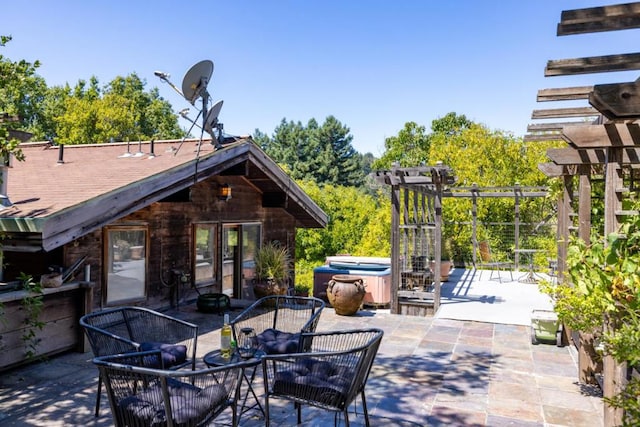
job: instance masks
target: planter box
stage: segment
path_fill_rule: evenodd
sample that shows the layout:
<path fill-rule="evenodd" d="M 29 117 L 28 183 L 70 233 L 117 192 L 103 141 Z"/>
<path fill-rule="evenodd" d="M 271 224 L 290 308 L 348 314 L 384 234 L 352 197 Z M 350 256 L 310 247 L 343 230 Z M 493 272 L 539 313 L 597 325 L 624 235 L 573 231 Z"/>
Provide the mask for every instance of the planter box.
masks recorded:
<path fill-rule="evenodd" d="M 36 337 L 39 341 L 35 350 L 35 359 L 27 359 L 25 345 L 22 337 L 27 330 L 22 299 L 27 293 L 23 290 L 0 293 L 0 300 L 4 306 L 4 321 L 0 321 L 0 372 L 24 363 L 28 363 L 41 356 L 47 356 L 70 350 L 84 351 L 84 336 L 79 324 L 79 319 L 84 313 L 91 289 L 86 284 L 74 283 L 69 283 L 56 288 L 45 288 L 43 300 L 44 306 L 39 318 L 44 324 L 43 330 L 36 330 Z"/>

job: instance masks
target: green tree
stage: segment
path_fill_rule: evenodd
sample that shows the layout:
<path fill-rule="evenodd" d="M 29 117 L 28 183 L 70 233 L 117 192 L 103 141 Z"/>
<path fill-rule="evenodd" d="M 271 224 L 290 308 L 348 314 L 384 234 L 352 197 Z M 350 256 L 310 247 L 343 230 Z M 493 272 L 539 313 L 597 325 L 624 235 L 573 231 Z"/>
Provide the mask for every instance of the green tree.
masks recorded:
<path fill-rule="evenodd" d="M 172 111 L 171 105 L 159 95 L 157 88 L 145 92 L 145 82 L 134 73 L 124 77 L 118 76 L 103 88 L 100 88 L 97 78 L 93 77 L 87 82 L 80 79 L 72 91 L 69 86 L 52 88 L 48 90 L 45 102 L 47 117 L 54 126 L 48 125 L 47 131 L 56 135 L 58 142 L 67 144 L 104 143 L 112 141 L 125 141 L 160 138 L 178 138 L 184 135 L 184 131 L 179 128 L 177 117 Z"/>
<path fill-rule="evenodd" d="M 22 60 L 14 62 L 0 54 L 0 157 L 5 158 L 12 154 L 19 162 L 25 158 L 18 146 L 19 141 L 10 138 L 9 129 L 28 131 L 30 126 L 38 120 L 38 103 L 44 87 L 43 81 L 35 72 L 40 65 L 38 61 L 32 63 Z M 4 47 L 11 40 L 11 36 L 0 36 L 0 47 Z M 17 121 L 12 120 L 17 117 Z"/>
<path fill-rule="evenodd" d="M 312 179 L 318 183 L 349 186 L 363 186 L 365 178 L 365 164 L 362 156 L 351 145 L 352 137 L 349 133 L 349 129 L 330 115 L 320 127 L 315 119 L 310 119 L 306 126 L 299 122 L 282 120 L 271 138 L 256 129 L 254 139 L 259 146 L 275 161 L 283 166 L 295 180 Z"/>
<path fill-rule="evenodd" d="M 402 130 L 395 136 L 389 137 L 385 139 L 385 151 L 381 157 L 372 163 L 372 169 L 390 169 L 393 164 L 397 162 L 402 167 L 406 167 L 415 166 L 428 163 L 428 158 L 430 142 L 430 136 L 426 132 L 426 128 L 414 122 L 407 122 Z"/>
<path fill-rule="evenodd" d="M 296 231 L 296 283 L 308 282 L 311 280 L 313 268 L 323 264 L 327 256 L 346 253 L 357 256 L 390 256 L 390 211 L 386 197 L 369 195 L 362 188 L 327 185 L 319 185 L 310 179 L 298 182 L 304 190 L 328 215 L 330 219 L 328 225 L 323 229 L 301 229 Z"/>
<path fill-rule="evenodd" d="M 42 116 L 41 105 L 46 88 L 45 80 L 37 75 L 36 71 L 40 64 L 39 60 L 32 63 L 24 60 L 13 61 L 0 54 L 0 112 L 13 116 L 17 116 L 20 121 L 11 123 L 11 129 L 30 132 L 37 124 L 43 120 Z M 8 36 L 0 36 L 0 47 L 4 46 L 13 39 Z M 5 129 L 0 136 L 4 142 L 8 137 L 7 131 L 8 123 L 1 126 Z"/>

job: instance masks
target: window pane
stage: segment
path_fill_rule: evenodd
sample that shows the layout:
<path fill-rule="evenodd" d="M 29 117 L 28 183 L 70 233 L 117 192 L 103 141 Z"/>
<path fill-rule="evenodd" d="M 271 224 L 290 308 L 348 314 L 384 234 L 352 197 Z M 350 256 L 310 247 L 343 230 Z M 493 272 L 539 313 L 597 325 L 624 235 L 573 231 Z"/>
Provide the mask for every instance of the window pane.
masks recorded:
<path fill-rule="evenodd" d="M 106 288 L 106 303 L 121 301 L 144 298 L 146 294 L 146 229 L 110 229 L 108 233 L 108 274 Z"/>
<path fill-rule="evenodd" d="M 207 281 L 212 281 L 215 277 L 215 265 L 214 261 L 215 247 L 215 226 L 211 225 L 197 225 L 195 229 L 195 282 L 199 283 Z"/>

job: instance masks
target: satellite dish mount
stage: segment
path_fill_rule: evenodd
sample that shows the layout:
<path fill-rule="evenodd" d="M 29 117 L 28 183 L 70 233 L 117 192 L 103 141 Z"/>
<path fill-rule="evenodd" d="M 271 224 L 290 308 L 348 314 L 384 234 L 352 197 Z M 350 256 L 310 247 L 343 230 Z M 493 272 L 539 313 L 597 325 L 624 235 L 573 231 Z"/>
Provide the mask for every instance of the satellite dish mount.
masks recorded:
<path fill-rule="evenodd" d="M 163 81 L 169 83 L 172 88 L 187 100 L 190 104 L 194 106 L 199 97 L 202 99 L 202 108 L 196 120 L 192 120 L 187 117 L 184 109 L 179 115 L 188 120 L 192 123 L 189 134 L 195 125 L 201 128 L 201 136 L 198 148 L 198 154 L 200 145 L 202 141 L 202 133 L 206 131 L 212 137 L 212 142 L 216 149 L 221 148 L 222 134 L 223 125 L 219 122 L 218 117 L 222 107 L 223 101 L 217 101 L 209 111 L 208 106 L 210 99 L 210 95 L 207 89 L 215 66 L 211 60 L 204 60 L 197 63 L 190 68 L 185 75 L 182 82 L 182 91 L 169 81 L 169 75 L 163 72 L 157 71 L 153 73 Z M 201 115 L 202 119 L 202 125 L 198 125 L 197 121 Z M 217 130 L 217 135 L 213 132 Z"/>

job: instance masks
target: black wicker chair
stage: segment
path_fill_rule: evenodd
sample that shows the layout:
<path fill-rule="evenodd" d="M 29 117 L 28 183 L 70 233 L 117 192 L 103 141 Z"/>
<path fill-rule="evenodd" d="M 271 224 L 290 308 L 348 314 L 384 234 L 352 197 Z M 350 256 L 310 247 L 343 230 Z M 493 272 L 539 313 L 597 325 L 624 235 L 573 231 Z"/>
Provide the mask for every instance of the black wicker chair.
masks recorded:
<path fill-rule="evenodd" d="M 242 328 L 249 327 L 255 331 L 259 349 L 268 354 L 280 354 L 298 351 L 300 334 L 304 332 L 311 332 L 315 331 L 325 304 L 321 299 L 310 297 L 303 297 L 278 295 L 260 298 L 236 317 L 231 323 L 234 338 L 237 342 Z"/>
<path fill-rule="evenodd" d="M 161 350 L 143 352 L 97 357 L 93 361 L 97 366 L 104 381 L 108 396 L 115 426 L 120 427 L 157 426 L 180 427 L 202 426 L 207 425 L 227 408 L 232 408 L 232 426 L 238 426 L 237 405 L 240 389 L 240 378 L 244 365 L 240 363 L 199 370 L 172 370 L 147 368 L 162 362 Z"/>
<path fill-rule="evenodd" d="M 303 352 L 285 355 L 266 355 L 262 360 L 265 394 L 265 404 L 266 426 L 270 426 L 269 397 L 286 399 L 294 402 L 297 410 L 297 422 L 301 424 L 301 405 L 309 405 L 335 412 L 336 423 L 338 414 L 344 413 L 345 423 L 349 427 L 348 408 L 359 394 L 361 397 L 366 426 L 370 426 L 365 396 L 365 386 L 384 331 L 377 329 L 362 329 L 357 330 L 337 331 L 302 334 L 300 347 Z"/>
<path fill-rule="evenodd" d="M 120 307 L 87 314 L 81 317 L 80 322 L 88 338 L 93 354 L 98 357 L 126 353 L 154 350 L 161 350 L 163 366 L 168 369 L 176 369 L 191 365 L 191 370 L 195 369 L 198 326 L 149 309 L 137 307 Z M 95 416 L 99 415 L 100 400 L 103 377 L 99 375 L 96 401 Z"/>

